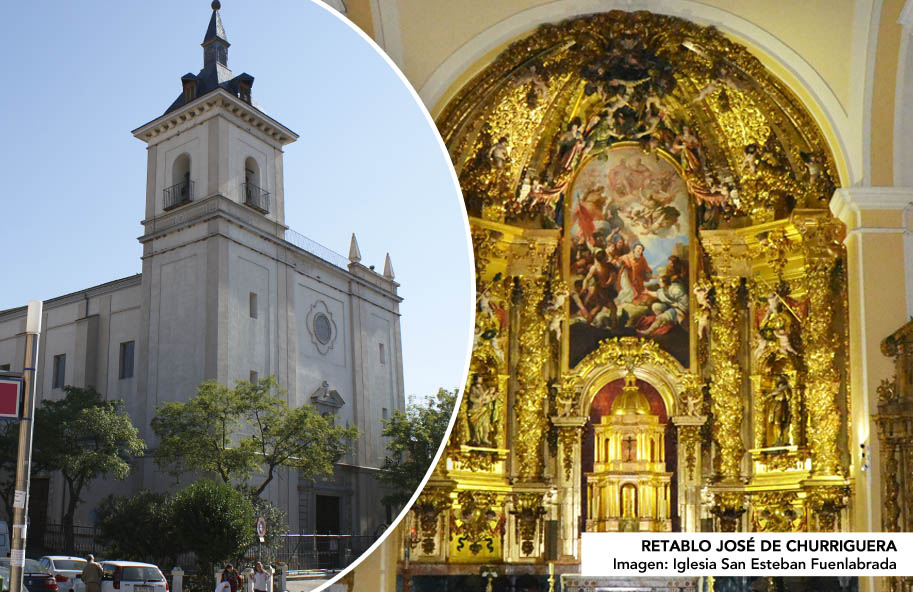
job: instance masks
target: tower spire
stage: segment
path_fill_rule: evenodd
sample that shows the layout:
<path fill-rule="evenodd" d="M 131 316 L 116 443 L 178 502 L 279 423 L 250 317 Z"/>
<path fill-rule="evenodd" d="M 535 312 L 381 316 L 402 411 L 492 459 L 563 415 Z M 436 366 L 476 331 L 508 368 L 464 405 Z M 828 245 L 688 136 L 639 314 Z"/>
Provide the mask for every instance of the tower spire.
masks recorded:
<path fill-rule="evenodd" d="M 211 18 L 206 32 L 204 36 L 204 40 L 201 45 L 204 49 L 204 69 L 215 64 L 219 64 L 227 68 L 227 58 L 229 43 L 222 23 L 219 11 L 222 3 L 218 0 L 214 0 L 211 4 L 212 10 Z"/>

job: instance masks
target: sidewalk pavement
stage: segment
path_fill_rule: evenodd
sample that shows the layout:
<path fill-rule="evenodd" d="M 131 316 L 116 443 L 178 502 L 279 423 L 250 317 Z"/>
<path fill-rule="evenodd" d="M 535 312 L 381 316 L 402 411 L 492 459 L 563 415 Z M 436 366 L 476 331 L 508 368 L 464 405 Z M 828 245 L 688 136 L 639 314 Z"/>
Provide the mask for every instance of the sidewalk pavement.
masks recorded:
<path fill-rule="evenodd" d="M 291 579 L 287 580 L 287 586 L 288 592 L 310 592 L 330 580 L 323 578 L 309 578 L 307 579 Z"/>

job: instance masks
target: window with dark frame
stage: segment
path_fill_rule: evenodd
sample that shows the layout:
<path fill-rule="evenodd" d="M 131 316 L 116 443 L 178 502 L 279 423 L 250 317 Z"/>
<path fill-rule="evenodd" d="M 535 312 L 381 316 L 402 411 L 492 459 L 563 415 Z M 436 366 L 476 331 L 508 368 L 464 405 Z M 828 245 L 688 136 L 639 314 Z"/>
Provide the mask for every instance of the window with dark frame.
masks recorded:
<path fill-rule="evenodd" d="M 254 292 L 249 292 L 249 316 L 254 319 L 258 318 L 258 295 Z"/>
<path fill-rule="evenodd" d="M 131 341 L 120 343 L 119 379 L 133 378 L 134 373 L 134 360 L 135 342 Z"/>
<path fill-rule="evenodd" d="M 0 365 L 0 371 L 10 371 L 11 367 L 11 364 L 7 363 L 8 364 L 4 364 Z"/>
<path fill-rule="evenodd" d="M 384 344 L 380 342 L 379 347 L 379 358 L 380 364 L 385 365 L 385 351 Z"/>
<path fill-rule="evenodd" d="M 249 373 L 249 382 L 252 384 L 256 385 L 258 382 L 259 377 L 257 371 L 251 370 Z"/>
<path fill-rule="evenodd" d="M 66 359 L 66 354 L 54 355 L 53 361 L 52 388 L 63 388 L 65 381 Z"/>

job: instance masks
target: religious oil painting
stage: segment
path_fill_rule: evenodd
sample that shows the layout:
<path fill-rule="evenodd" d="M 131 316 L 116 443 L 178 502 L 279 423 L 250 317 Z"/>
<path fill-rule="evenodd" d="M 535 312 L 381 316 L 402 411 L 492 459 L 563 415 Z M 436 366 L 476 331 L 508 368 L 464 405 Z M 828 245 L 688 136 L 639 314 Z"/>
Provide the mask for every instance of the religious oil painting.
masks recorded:
<path fill-rule="evenodd" d="M 687 368 L 689 360 L 689 236 L 691 223 L 686 185 L 676 168 L 658 152 L 646 153 L 638 146 L 624 146 L 597 154 L 584 163 L 570 190 L 569 234 L 570 338 L 570 365 L 574 365 L 606 338 L 626 336 L 640 337 L 654 340 Z"/>

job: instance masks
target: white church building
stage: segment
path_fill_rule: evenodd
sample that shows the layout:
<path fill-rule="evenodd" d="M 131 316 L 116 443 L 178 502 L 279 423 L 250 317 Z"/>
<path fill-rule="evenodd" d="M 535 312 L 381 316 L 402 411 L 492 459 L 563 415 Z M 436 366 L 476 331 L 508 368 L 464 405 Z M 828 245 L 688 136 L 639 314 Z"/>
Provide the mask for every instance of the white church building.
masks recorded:
<path fill-rule="evenodd" d="M 315 405 L 360 430 L 352 452 L 338 461 L 333 479 L 307 483 L 288 470 L 270 484 L 266 496 L 288 513 L 290 532 L 372 534 L 389 519 L 376 478 L 386 453 L 381 420 L 404 406 L 398 286 L 388 257 L 382 274 L 363 266 L 354 234 L 347 259 L 288 229 L 284 216 L 283 147 L 297 140 L 296 134 L 260 110 L 252 99 L 253 76 L 228 69 L 228 44 L 216 0 L 203 45 L 204 65 L 200 73 L 183 75 L 181 93 L 165 113 L 131 132 L 148 147 L 141 273 L 45 301 L 38 369 L 37 401 L 62 397 L 64 386 L 93 387 L 109 399 L 121 399 L 149 448 L 126 481 L 95 480 L 76 521 L 91 525 L 95 503 L 109 493 L 128 495 L 144 489 L 163 490 L 173 487 L 173 478 L 159 471 L 151 456 L 157 443 L 149 424 L 161 403 L 191 398 L 198 383 L 211 378 L 226 384 L 275 374 L 291 406 Z M 60 476 L 33 474 L 30 507 L 30 539 L 43 523 L 60 523 L 66 496 Z M 0 311 L 0 369 L 23 370 L 26 308 Z"/>

